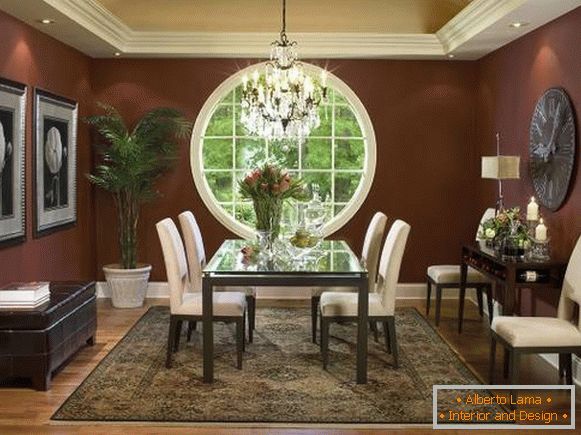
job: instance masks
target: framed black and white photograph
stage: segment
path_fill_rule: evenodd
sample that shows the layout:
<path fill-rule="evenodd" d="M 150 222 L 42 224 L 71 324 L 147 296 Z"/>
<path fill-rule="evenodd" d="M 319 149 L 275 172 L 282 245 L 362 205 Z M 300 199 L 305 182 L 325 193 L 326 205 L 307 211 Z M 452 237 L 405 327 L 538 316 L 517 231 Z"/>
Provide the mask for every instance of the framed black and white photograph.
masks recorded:
<path fill-rule="evenodd" d="M 20 242 L 25 239 L 25 130 L 26 96 L 27 89 L 25 85 L 0 78 L 0 246 Z"/>
<path fill-rule="evenodd" d="M 39 236 L 76 223 L 76 184 L 77 180 L 76 169 L 78 106 L 76 102 L 36 88 L 34 101 L 35 111 L 35 171 L 35 236 Z"/>

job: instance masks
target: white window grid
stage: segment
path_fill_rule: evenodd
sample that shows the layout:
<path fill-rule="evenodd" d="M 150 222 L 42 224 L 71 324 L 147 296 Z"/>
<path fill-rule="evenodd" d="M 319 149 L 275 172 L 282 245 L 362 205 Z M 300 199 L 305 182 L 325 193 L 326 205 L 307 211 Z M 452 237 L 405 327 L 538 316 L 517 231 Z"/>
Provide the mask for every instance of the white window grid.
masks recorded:
<path fill-rule="evenodd" d="M 230 97 L 230 102 L 225 102 L 226 98 L 217 104 L 210 118 L 222 107 L 230 107 L 232 119 L 232 135 L 202 135 L 203 147 L 206 139 L 219 140 L 232 140 L 232 160 L 230 168 L 204 169 L 204 174 L 230 173 L 232 181 L 232 201 L 215 201 L 236 220 L 236 212 L 244 206 L 248 206 L 251 202 L 239 197 L 237 184 L 239 177 L 247 173 L 249 169 L 238 169 L 237 164 L 237 142 L 243 140 L 264 140 L 265 146 L 265 156 L 268 160 L 272 155 L 270 141 L 253 136 L 237 134 L 239 110 L 240 106 L 235 98 L 240 90 L 238 86 L 225 97 Z M 331 132 L 330 136 L 320 135 L 309 136 L 309 139 L 331 140 L 331 167 L 319 169 L 315 168 L 303 168 L 303 146 L 297 146 L 298 156 L 297 168 L 288 168 L 289 172 L 298 174 L 299 178 L 308 173 L 331 173 L 330 198 L 327 198 L 327 204 L 330 204 L 333 216 L 337 215 L 350 201 L 335 201 L 336 191 L 335 174 L 356 174 L 360 176 L 359 185 L 363 182 L 363 169 L 353 169 L 335 168 L 336 163 L 335 159 L 337 146 L 336 142 L 343 140 L 360 140 L 365 142 L 366 136 L 335 136 L 336 107 L 342 107 L 349 108 L 352 114 L 354 110 L 348 102 L 337 103 L 335 97 L 338 91 L 332 89 L 330 103 L 325 104 L 324 110 L 330 111 L 331 117 Z M 358 122 L 360 131 L 364 131 L 363 127 Z"/>

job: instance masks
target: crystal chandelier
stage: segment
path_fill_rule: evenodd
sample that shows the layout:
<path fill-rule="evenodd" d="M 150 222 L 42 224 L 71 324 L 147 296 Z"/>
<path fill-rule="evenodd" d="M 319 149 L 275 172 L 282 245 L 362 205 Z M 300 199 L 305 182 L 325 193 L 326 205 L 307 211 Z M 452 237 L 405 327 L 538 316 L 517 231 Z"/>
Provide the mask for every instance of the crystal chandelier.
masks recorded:
<path fill-rule="evenodd" d="M 282 29 L 280 33 L 280 40 L 274 41 L 271 49 L 270 60 L 266 65 L 264 72 L 254 71 L 249 79 L 246 74 L 242 79 L 241 121 L 250 135 L 256 135 L 271 140 L 295 140 L 302 143 L 312 130 L 320 126 L 319 105 L 326 100 L 327 88 L 326 84 L 327 74 L 324 69 L 319 80 L 315 79 L 305 72 L 301 64 L 297 59 L 296 41 L 289 41 L 286 34 L 286 0 L 283 0 L 282 17 Z"/>

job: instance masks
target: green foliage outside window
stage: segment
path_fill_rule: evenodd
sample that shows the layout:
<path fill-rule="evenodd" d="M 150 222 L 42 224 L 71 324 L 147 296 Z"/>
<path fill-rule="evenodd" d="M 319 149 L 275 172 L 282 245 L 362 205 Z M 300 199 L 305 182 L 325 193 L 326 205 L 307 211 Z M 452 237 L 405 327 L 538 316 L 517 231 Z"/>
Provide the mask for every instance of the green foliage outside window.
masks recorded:
<path fill-rule="evenodd" d="M 227 212 L 237 220 L 250 226 L 254 226 L 255 220 L 252 204 L 241 197 L 237 190 L 237 180 L 243 178 L 246 173 L 268 158 L 276 160 L 294 175 L 303 178 L 307 186 L 318 185 L 322 200 L 326 200 L 332 215 L 337 215 L 353 197 L 361 181 L 365 156 L 365 144 L 361 126 L 352 108 L 346 99 L 335 90 L 331 90 L 328 103 L 320 107 L 321 124 L 300 147 L 294 144 L 270 143 L 263 139 L 249 136 L 240 122 L 240 91 L 238 87 L 219 102 L 209 121 L 203 136 L 203 159 L 204 173 L 209 187 L 216 199 Z M 287 210 L 283 212 L 283 226 L 295 217 L 296 204 L 287 206 Z"/>

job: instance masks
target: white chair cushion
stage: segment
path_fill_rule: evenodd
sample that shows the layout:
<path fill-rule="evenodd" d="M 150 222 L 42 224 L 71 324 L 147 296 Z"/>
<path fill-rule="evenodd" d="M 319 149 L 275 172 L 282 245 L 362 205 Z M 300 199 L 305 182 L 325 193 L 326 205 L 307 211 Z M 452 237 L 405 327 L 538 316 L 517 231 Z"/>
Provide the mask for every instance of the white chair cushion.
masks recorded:
<path fill-rule="evenodd" d="M 213 290 L 215 292 L 236 292 L 243 293 L 247 296 L 252 296 L 256 297 L 256 287 L 214 287 Z"/>
<path fill-rule="evenodd" d="M 321 312 L 323 317 L 358 317 L 358 293 L 336 292 L 323 292 L 320 301 Z M 380 294 L 374 293 L 369 295 L 369 316 L 389 316 L 390 314 L 386 310 L 381 303 Z"/>
<path fill-rule="evenodd" d="M 500 316 L 494 318 L 491 327 L 494 332 L 514 347 L 536 347 L 581 346 L 581 332 L 577 327 L 565 320 L 549 317 L 524 317 Z"/>
<path fill-rule="evenodd" d="M 243 316 L 246 305 L 245 294 L 238 292 L 213 292 L 213 316 L 228 316 L 230 317 Z M 202 316 L 202 294 L 198 292 L 184 294 L 182 304 L 177 308 L 172 310 L 172 314 L 179 315 L 189 315 Z"/>
<path fill-rule="evenodd" d="M 460 265 L 435 265 L 428 267 L 427 272 L 428 276 L 435 282 L 438 284 L 460 284 Z M 489 283 L 492 281 L 478 271 L 468 266 L 467 277 L 467 282 L 472 283 Z"/>
<path fill-rule="evenodd" d="M 314 287 L 311 291 L 311 295 L 314 296 L 320 296 L 325 292 L 339 292 L 354 293 L 358 292 L 358 289 L 353 287 Z"/>

